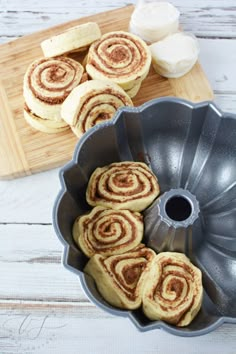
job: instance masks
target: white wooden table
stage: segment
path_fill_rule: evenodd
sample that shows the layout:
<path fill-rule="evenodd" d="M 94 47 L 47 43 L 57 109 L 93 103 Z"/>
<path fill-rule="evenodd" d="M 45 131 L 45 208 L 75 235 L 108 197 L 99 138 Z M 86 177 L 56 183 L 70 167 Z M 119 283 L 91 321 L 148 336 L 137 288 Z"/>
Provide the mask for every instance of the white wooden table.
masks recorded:
<path fill-rule="evenodd" d="M 200 353 L 215 353 L 236 354 L 236 326 L 224 325 L 216 331 L 205 336 L 187 339 L 173 336 L 158 330 L 141 334 L 128 319 L 113 317 L 92 305 L 83 293 L 77 277 L 63 268 L 60 263 L 62 247 L 55 235 L 52 225 L 52 205 L 59 189 L 58 169 L 12 181 L 0 181 L 0 238 L 1 242 L 0 261 L 0 354 L 60 353 L 77 354 L 133 353 L 138 354 L 179 353 L 183 354 Z M 182 14 L 181 21 L 183 28 L 196 34 L 199 38 L 201 51 L 200 60 L 215 92 L 215 100 L 222 110 L 236 113 L 236 0 L 172 0 L 173 4 L 179 8 Z M 0 0 L 0 44 L 26 34 L 86 15 L 126 5 L 128 1 L 120 0 L 81 0 L 59 0 L 55 1 L 41 0 Z"/>

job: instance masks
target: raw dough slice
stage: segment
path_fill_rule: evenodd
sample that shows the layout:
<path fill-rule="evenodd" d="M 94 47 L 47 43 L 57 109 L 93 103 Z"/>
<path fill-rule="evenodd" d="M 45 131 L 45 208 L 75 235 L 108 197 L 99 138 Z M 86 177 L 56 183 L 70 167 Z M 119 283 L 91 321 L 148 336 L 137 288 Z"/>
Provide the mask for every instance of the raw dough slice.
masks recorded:
<path fill-rule="evenodd" d="M 63 131 L 69 129 L 69 127 L 67 123 L 63 121 L 55 121 L 43 119 L 37 116 L 31 112 L 30 111 L 27 106 L 26 108 L 25 106 L 24 113 L 24 117 L 28 124 L 29 124 L 35 129 L 42 132 L 49 133 L 58 133 Z"/>
<path fill-rule="evenodd" d="M 112 118 L 119 108 L 125 106 L 133 106 L 132 102 L 130 98 L 121 87 L 110 81 L 90 80 L 75 88 L 66 99 L 62 105 L 61 114 L 63 118 L 71 127 L 73 131 L 79 138 L 89 129 L 96 125 Z"/>
<path fill-rule="evenodd" d="M 96 253 L 105 256 L 120 254 L 127 252 L 139 245 L 143 237 L 143 218 L 141 214 L 136 212 L 132 212 L 128 210 L 116 210 L 108 209 L 98 206 L 93 209 L 89 214 L 78 217 L 75 222 L 73 228 L 73 238 L 80 248 L 88 257 L 92 257 Z"/>
<path fill-rule="evenodd" d="M 84 272 L 92 276 L 96 283 L 99 292 L 108 303 L 119 308 L 126 309 L 135 309 L 141 306 L 142 294 L 146 276 L 149 268 L 149 265 L 155 254 L 151 249 L 147 248 L 142 244 L 135 249 L 121 255 L 116 255 L 106 258 L 97 254 L 92 257 L 87 264 L 84 270 Z"/>
<path fill-rule="evenodd" d="M 80 63 L 72 59 L 64 57 L 59 57 L 55 58 L 41 58 L 34 61 L 29 67 L 24 77 L 24 86 L 23 88 L 25 101 L 31 112 L 42 119 L 44 118 L 49 120 L 60 121 L 62 120 L 61 115 L 61 105 L 72 90 L 75 87 L 80 83 L 83 77 L 84 69 Z"/>
<path fill-rule="evenodd" d="M 99 27 L 97 23 L 93 22 L 87 23 L 70 28 L 62 33 L 45 40 L 41 43 L 41 47 L 46 58 L 47 57 L 52 57 L 61 55 L 67 53 L 78 51 L 83 51 L 87 49 L 89 45 L 90 45 L 101 37 L 101 32 Z"/>
<path fill-rule="evenodd" d="M 121 31 L 114 32 L 110 32 L 102 36 L 101 39 L 92 44 L 89 50 L 88 55 L 86 69 L 89 75 L 93 79 L 104 80 L 108 79 L 118 84 L 125 90 L 131 89 L 135 84 L 136 80 L 142 81 L 148 74 L 151 62 L 151 55 L 150 50 L 144 41 L 139 37 L 127 32 Z"/>
<path fill-rule="evenodd" d="M 115 209 L 127 209 L 140 212 L 148 207 L 158 195 L 160 191 L 156 176 L 155 176 L 145 163 L 137 162 L 128 161 L 124 162 L 113 163 L 107 166 L 102 167 L 95 170 L 90 178 L 86 193 L 86 198 L 88 203 L 93 206 L 99 205 Z"/>
<path fill-rule="evenodd" d="M 143 294 L 143 310 L 146 316 L 152 320 L 162 320 L 178 326 L 187 326 L 192 321 L 199 311 L 202 303 L 203 293 L 202 278 L 201 271 L 191 263 L 189 259 L 184 254 L 173 252 L 162 252 L 155 257 L 150 265 L 150 269 L 146 281 Z"/>
<path fill-rule="evenodd" d="M 129 96 L 131 98 L 135 97 L 139 91 L 142 83 L 142 81 L 137 81 L 134 86 L 130 88 L 131 89 L 125 91 Z"/>

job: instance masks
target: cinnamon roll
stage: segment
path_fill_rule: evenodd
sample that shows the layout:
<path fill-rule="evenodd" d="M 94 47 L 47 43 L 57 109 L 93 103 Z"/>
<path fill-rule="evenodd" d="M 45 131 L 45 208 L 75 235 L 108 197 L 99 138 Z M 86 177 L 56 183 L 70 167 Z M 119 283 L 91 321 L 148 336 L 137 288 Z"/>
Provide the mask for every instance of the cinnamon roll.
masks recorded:
<path fill-rule="evenodd" d="M 62 105 L 61 114 L 63 118 L 71 127 L 73 131 L 79 138 L 90 128 L 99 123 L 103 122 L 112 118 L 118 109 L 123 106 L 133 106 L 132 102 L 129 96 L 124 91 L 124 90 L 114 83 L 110 81 L 91 80 L 81 84 L 71 92 Z"/>
<path fill-rule="evenodd" d="M 158 180 L 146 164 L 139 162 L 125 161 L 127 162 L 119 162 L 111 164 L 95 170 L 90 178 L 86 193 L 86 198 L 88 203 L 93 206 L 99 205 L 110 208 L 117 209 L 128 209 L 134 211 L 141 211 L 148 207 L 159 194 L 159 189 Z"/>
<path fill-rule="evenodd" d="M 43 119 L 37 116 L 30 111 L 27 105 L 25 105 L 24 110 L 24 117 L 28 124 L 32 126 L 35 129 L 42 132 L 47 133 L 57 133 L 61 132 L 70 128 L 68 124 L 66 122 L 62 121 L 55 121 L 47 119 Z"/>
<path fill-rule="evenodd" d="M 85 268 L 84 271 L 93 277 L 100 293 L 108 303 L 116 307 L 124 309 L 135 309 L 141 306 L 142 298 L 142 294 L 146 276 L 148 271 L 148 267 L 155 254 L 155 252 L 141 244 L 136 248 L 130 252 L 119 255 L 114 255 L 106 258 L 100 255 L 96 254 L 90 259 Z"/>
<path fill-rule="evenodd" d="M 132 98 L 136 96 L 140 89 L 142 81 L 139 81 L 133 85 L 130 89 L 125 91 L 130 98 Z"/>
<path fill-rule="evenodd" d="M 87 23 L 70 28 L 63 32 L 57 35 L 45 40 L 41 43 L 41 47 L 43 51 L 45 57 L 52 57 L 57 56 L 71 52 L 82 51 L 86 50 L 94 41 L 98 40 L 101 36 L 101 32 L 99 27 L 97 23 L 93 22 L 89 22 Z"/>
<path fill-rule="evenodd" d="M 58 57 L 54 58 L 41 58 L 34 61 L 28 68 L 24 77 L 24 97 L 27 105 L 32 113 L 43 119 L 58 121 L 62 121 L 61 114 L 61 105 L 72 89 L 78 85 L 83 77 L 84 70 L 81 64 L 72 59 L 64 57 Z"/>
<path fill-rule="evenodd" d="M 152 320 L 162 320 L 178 326 L 186 326 L 192 321 L 199 311 L 202 303 L 203 291 L 201 271 L 193 265 L 187 257 L 183 254 L 173 252 L 162 252 L 155 257 L 150 265 L 150 269 L 146 281 L 143 294 L 143 310 L 146 316 Z"/>
<path fill-rule="evenodd" d="M 73 237 L 75 241 L 81 249 L 88 257 L 92 257 L 96 253 L 105 256 L 120 254 L 129 251 L 139 245 L 143 237 L 143 218 L 141 214 L 136 212 L 132 212 L 128 210 L 116 210 L 108 209 L 98 206 L 93 209 L 89 214 L 77 218 L 73 227 Z"/>
<path fill-rule="evenodd" d="M 101 80 L 108 79 L 118 84 L 126 91 L 131 89 L 135 84 L 136 80 L 142 81 L 148 74 L 151 62 L 151 55 L 150 50 L 144 41 L 137 36 L 127 32 L 121 31 L 117 31 L 115 32 L 110 32 L 105 34 L 97 41 L 93 43 L 90 47 L 88 54 L 86 69 L 91 78 Z"/>

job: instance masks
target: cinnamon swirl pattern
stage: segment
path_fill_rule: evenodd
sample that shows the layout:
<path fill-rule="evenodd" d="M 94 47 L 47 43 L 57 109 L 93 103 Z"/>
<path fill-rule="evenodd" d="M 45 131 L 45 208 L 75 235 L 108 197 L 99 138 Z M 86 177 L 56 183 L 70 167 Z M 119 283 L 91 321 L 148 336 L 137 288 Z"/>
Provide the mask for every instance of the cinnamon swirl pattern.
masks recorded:
<path fill-rule="evenodd" d="M 73 88 L 77 86 L 82 81 L 84 69 L 81 64 L 72 59 L 64 57 L 57 57 L 55 58 L 41 58 L 34 61 L 29 67 L 24 77 L 24 96 L 26 105 L 27 105 L 32 113 L 42 119 L 50 120 L 60 122 L 62 121 L 61 114 L 61 104 L 69 94 Z"/>
<path fill-rule="evenodd" d="M 132 212 L 128 210 L 115 210 L 107 209 L 97 206 L 88 214 L 77 218 L 73 227 L 73 237 L 75 241 L 81 249 L 88 257 L 92 257 L 96 253 L 105 256 L 120 254 L 129 251 L 139 245 L 143 236 L 143 218 L 141 214 L 136 212 Z"/>
<path fill-rule="evenodd" d="M 91 78 L 100 80 L 109 79 L 121 86 L 125 91 L 129 92 L 134 86 L 137 91 L 141 84 L 142 80 L 144 80 L 148 74 L 151 62 L 151 54 L 150 50 L 144 41 L 137 36 L 127 32 L 120 31 L 106 33 L 97 41 L 93 43 L 90 47 L 88 54 L 86 69 Z M 133 89 L 132 94 L 136 91 Z"/>
<path fill-rule="evenodd" d="M 93 206 L 99 205 L 110 208 L 117 209 L 128 209 L 134 211 L 141 211 L 148 207 L 158 195 L 160 191 L 156 176 L 155 176 L 145 163 L 127 161 L 123 162 L 113 163 L 107 166 L 95 170 L 90 178 L 86 193 L 86 198 L 88 203 Z"/>
<path fill-rule="evenodd" d="M 155 252 L 141 244 L 133 250 L 124 254 L 111 256 L 107 258 L 97 254 L 92 257 L 87 264 L 84 270 L 85 272 L 93 277 L 100 293 L 108 303 L 116 307 L 124 309 L 135 309 L 141 306 L 143 288 L 147 274 L 149 265 L 155 254 Z"/>
<path fill-rule="evenodd" d="M 114 83 L 110 81 L 91 80 L 81 84 L 71 92 L 62 105 L 61 114 L 63 118 L 71 127 L 73 131 L 79 138 L 89 129 L 96 125 L 112 118 L 116 112 L 120 107 L 133 105 L 131 100 L 124 90 Z"/>
<path fill-rule="evenodd" d="M 187 257 L 183 254 L 172 252 L 163 252 L 156 255 L 150 266 L 150 270 L 147 277 L 143 294 L 143 310 L 146 316 L 152 320 L 162 320 L 178 326 L 187 326 L 199 312 L 201 306 L 203 294 L 202 280 L 201 271 L 193 265 Z"/>

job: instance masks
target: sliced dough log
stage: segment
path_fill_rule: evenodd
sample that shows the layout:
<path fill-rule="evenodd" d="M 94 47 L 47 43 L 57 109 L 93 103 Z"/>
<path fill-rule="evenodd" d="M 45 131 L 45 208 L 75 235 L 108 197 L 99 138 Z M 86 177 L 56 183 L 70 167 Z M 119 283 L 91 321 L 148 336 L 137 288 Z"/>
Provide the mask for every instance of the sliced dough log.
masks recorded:
<path fill-rule="evenodd" d="M 72 90 L 75 87 L 84 79 L 83 72 L 84 74 L 84 69 L 82 65 L 73 59 L 64 57 L 58 57 L 56 58 L 40 58 L 34 61 L 28 68 L 25 74 L 23 92 L 26 103 L 32 113 L 41 118 L 56 121 L 61 121 L 61 105 Z"/>
<path fill-rule="evenodd" d="M 84 272 L 92 276 L 96 283 L 99 292 L 108 303 L 116 307 L 124 309 L 135 309 L 141 306 L 143 288 L 148 270 L 149 265 L 155 254 L 151 249 L 147 248 L 142 244 L 135 249 L 121 255 L 116 255 L 108 257 L 107 258 L 97 254 L 92 257 L 87 264 L 84 270 Z"/>
<path fill-rule="evenodd" d="M 126 91 L 132 89 L 137 81 L 137 80 L 141 81 L 145 79 L 149 71 L 151 60 L 151 55 L 150 50 L 144 41 L 139 37 L 127 32 L 121 31 L 117 31 L 115 32 L 110 32 L 102 36 L 101 39 L 92 44 L 89 50 L 88 55 L 86 69 L 90 77 L 94 79 L 103 80 L 108 79 L 118 84 Z"/>
<path fill-rule="evenodd" d="M 80 138 L 86 131 L 94 126 L 107 120 L 112 119 L 114 115 L 120 107 L 133 105 L 131 100 L 124 90 L 114 83 L 110 81 L 91 80 L 81 84 L 71 92 L 62 105 L 61 114 L 63 118 L 71 127 L 74 133 Z"/>
<path fill-rule="evenodd" d="M 108 209 L 98 206 L 93 209 L 89 214 L 78 217 L 75 222 L 73 228 L 73 236 L 75 241 L 81 249 L 88 257 L 92 257 L 95 253 L 107 256 L 124 253 L 134 248 L 139 245 L 143 237 L 143 218 L 141 214 L 136 212 L 132 212 L 128 210 L 116 210 Z"/>
<path fill-rule="evenodd" d="M 157 178 L 148 167 L 146 164 L 139 162 L 125 161 L 111 164 L 95 170 L 91 176 L 89 181 L 86 193 L 87 202 L 93 206 L 99 205 L 115 209 L 127 209 L 140 212 L 148 207 L 158 195 L 160 191 Z"/>
<path fill-rule="evenodd" d="M 150 269 L 146 281 L 143 294 L 143 310 L 146 316 L 152 320 L 162 320 L 178 326 L 187 326 L 192 321 L 199 311 L 202 303 L 203 293 L 202 278 L 201 271 L 193 265 L 190 261 L 184 254 L 173 252 L 162 252 L 155 257 L 150 265 Z"/>
<path fill-rule="evenodd" d="M 43 119 L 37 116 L 31 112 L 27 109 L 24 109 L 24 117 L 28 124 L 32 126 L 35 129 L 42 132 L 47 133 L 58 133 L 66 130 L 70 128 L 68 124 L 66 122 L 62 121 L 55 121 L 51 120 Z"/>
<path fill-rule="evenodd" d="M 101 32 L 99 27 L 97 23 L 93 22 L 89 22 L 84 24 L 73 27 L 57 35 L 45 40 L 41 43 L 41 47 L 43 51 L 45 57 L 52 57 L 57 56 L 68 53 L 78 51 L 83 51 L 87 49 L 94 41 L 98 40 L 101 36 Z"/>

